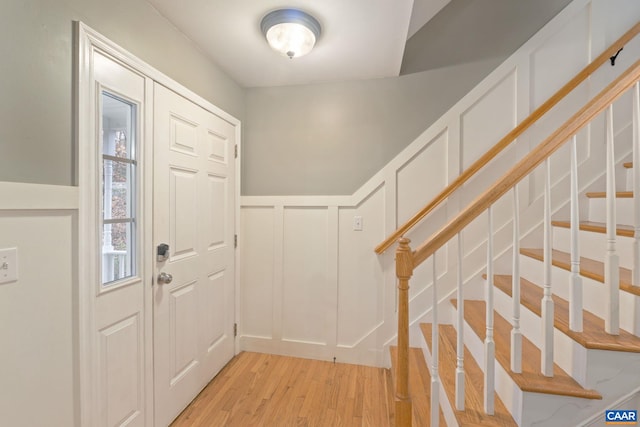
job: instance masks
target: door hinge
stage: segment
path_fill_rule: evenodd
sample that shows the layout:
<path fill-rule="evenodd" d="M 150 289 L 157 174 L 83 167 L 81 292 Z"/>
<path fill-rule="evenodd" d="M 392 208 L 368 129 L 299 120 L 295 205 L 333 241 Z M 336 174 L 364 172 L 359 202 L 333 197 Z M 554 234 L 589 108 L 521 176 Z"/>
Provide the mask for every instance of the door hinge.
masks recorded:
<path fill-rule="evenodd" d="M 237 248 L 238 246 L 238 237 L 236 233 L 234 236 L 234 248 Z"/>
<path fill-rule="evenodd" d="M 238 146 L 236 143 L 234 146 L 234 157 L 237 158 L 238 156 Z"/>
<path fill-rule="evenodd" d="M 237 323 L 234 323 L 234 327 L 233 334 L 234 332 L 234 337 L 237 337 L 238 326 Z"/>

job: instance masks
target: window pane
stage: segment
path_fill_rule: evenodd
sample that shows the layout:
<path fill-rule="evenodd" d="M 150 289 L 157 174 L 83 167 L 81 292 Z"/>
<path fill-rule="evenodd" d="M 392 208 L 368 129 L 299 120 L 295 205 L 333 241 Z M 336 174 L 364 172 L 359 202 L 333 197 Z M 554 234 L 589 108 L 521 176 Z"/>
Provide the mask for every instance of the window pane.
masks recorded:
<path fill-rule="evenodd" d="M 103 107 L 103 154 L 124 159 L 134 159 L 135 135 L 134 135 L 136 116 L 135 105 L 129 103 L 107 93 L 103 93 L 102 97 Z"/>
<path fill-rule="evenodd" d="M 102 284 L 108 284 L 136 275 L 136 201 L 138 192 L 136 176 L 135 147 L 137 123 L 136 105 L 116 96 L 103 92 L 101 97 L 102 107 L 102 214 Z"/>
<path fill-rule="evenodd" d="M 134 223 L 118 223 L 114 224 L 104 224 L 103 236 L 102 265 L 102 282 L 105 284 L 129 277 L 134 276 L 134 253 L 131 248 L 134 248 L 134 231 L 135 227 Z"/>
<path fill-rule="evenodd" d="M 132 204 L 133 198 L 132 190 L 134 186 L 134 176 L 135 165 L 128 163 L 123 163 L 107 159 L 104 159 L 103 164 L 103 219 L 113 219 L 132 218 L 133 208 Z"/>

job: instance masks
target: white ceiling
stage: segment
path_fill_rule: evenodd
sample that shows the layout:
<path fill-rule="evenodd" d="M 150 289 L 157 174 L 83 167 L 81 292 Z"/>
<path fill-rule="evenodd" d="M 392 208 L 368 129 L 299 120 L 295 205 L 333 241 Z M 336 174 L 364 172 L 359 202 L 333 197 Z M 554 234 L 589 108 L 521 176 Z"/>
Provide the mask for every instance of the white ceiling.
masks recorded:
<path fill-rule="evenodd" d="M 163 15 L 194 42 L 243 87 L 281 86 L 322 82 L 386 77 L 399 75 L 406 40 L 451 0 L 326 0 L 313 2 L 301 0 L 201 0 L 147 0 Z M 272 10 L 287 7 L 299 8 L 306 11 L 318 19 L 322 27 L 322 33 L 314 49 L 309 55 L 291 60 L 272 51 L 266 43 L 259 27 L 262 17 Z"/>

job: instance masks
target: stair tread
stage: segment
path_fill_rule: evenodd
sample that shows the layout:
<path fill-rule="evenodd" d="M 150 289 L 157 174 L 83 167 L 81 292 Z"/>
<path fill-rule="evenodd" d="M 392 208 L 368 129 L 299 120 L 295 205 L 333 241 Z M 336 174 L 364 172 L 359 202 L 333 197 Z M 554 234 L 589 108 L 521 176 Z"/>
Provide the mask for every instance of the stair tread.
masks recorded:
<path fill-rule="evenodd" d="M 512 373 L 511 368 L 511 335 L 512 325 L 496 311 L 494 311 L 494 339 L 496 351 L 496 359 L 522 391 L 568 396 L 591 399 L 602 399 L 601 395 L 596 391 L 584 388 L 554 362 L 554 377 L 546 377 L 540 372 L 541 354 L 540 349 L 526 337 L 522 335 L 522 354 L 527 356 L 522 358 L 522 373 Z M 486 301 L 480 301 L 464 300 L 464 318 L 482 342 L 486 339 Z M 452 304 L 457 308 L 457 300 L 451 300 Z"/>
<path fill-rule="evenodd" d="M 459 411 L 455 410 L 455 389 L 456 353 L 456 332 L 452 325 L 441 325 L 439 327 L 439 371 L 441 381 L 458 422 L 460 426 L 516 426 L 516 423 L 498 396 L 495 396 L 494 415 L 484 414 L 483 401 L 484 374 L 466 347 L 464 352 L 465 380 L 465 411 Z M 421 330 L 430 349 L 432 343 L 431 324 L 420 324 Z"/>
<path fill-rule="evenodd" d="M 602 262 L 583 257 L 580 257 L 580 275 L 600 282 L 604 284 L 604 263 Z M 640 296 L 640 287 L 632 286 L 632 275 L 631 270 L 623 267 L 619 267 L 619 275 L 620 289 L 624 291 L 635 295 Z M 552 265 L 570 271 L 570 254 L 565 252 L 553 249 L 552 252 Z M 538 260 L 543 262 L 543 249 L 522 248 L 520 251 L 521 254 Z"/>
<path fill-rule="evenodd" d="M 631 191 L 620 191 L 616 192 L 616 198 L 633 198 L 633 192 Z M 606 192 L 587 192 L 586 195 L 589 198 L 605 198 L 606 196 Z"/>
<path fill-rule="evenodd" d="M 430 424 L 430 391 L 431 377 L 421 348 L 409 348 L 409 392 L 412 402 L 412 426 L 425 426 Z M 390 350 L 392 365 L 392 382 L 393 386 L 391 390 L 392 401 L 395 401 L 395 370 L 397 358 L 397 346 L 391 346 Z M 440 407 L 440 425 L 446 427 L 446 422 L 442 411 Z"/>
<path fill-rule="evenodd" d="M 633 166 L 633 162 L 625 162 L 624 164 L 623 162 L 623 167 L 626 168 L 632 168 Z"/>
<path fill-rule="evenodd" d="M 579 227 L 580 230 L 584 231 L 595 232 L 605 234 L 606 232 L 606 223 L 599 222 L 585 221 L 581 221 Z M 634 237 L 634 230 L 632 226 L 627 225 L 617 224 L 616 227 L 616 233 L 618 236 L 629 237 Z M 553 226 L 564 228 L 570 228 L 570 221 L 559 220 L 555 220 L 551 222 Z"/>
<path fill-rule="evenodd" d="M 552 298 L 554 302 L 554 327 L 586 348 L 614 351 L 633 352 L 640 352 L 640 339 L 626 331 L 621 329 L 619 335 L 610 335 L 604 331 L 604 320 L 587 310 L 583 310 L 583 332 L 572 331 L 569 326 L 569 302 L 554 294 Z M 544 289 L 521 277 L 521 304 L 538 316 L 541 316 L 541 302 Z M 494 275 L 494 285 L 507 295 L 512 296 L 512 275 Z"/>

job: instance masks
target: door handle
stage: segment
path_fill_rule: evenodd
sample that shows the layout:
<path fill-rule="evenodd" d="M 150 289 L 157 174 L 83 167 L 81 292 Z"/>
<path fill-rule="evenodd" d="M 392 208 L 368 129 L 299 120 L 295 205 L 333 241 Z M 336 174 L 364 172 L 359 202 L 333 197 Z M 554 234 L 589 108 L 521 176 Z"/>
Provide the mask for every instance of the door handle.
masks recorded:
<path fill-rule="evenodd" d="M 157 279 L 157 283 L 160 284 L 168 284 L 172 282 L 173 278 L 171 274 L 165 272 L 161 272 L 158 276 Z"/>

